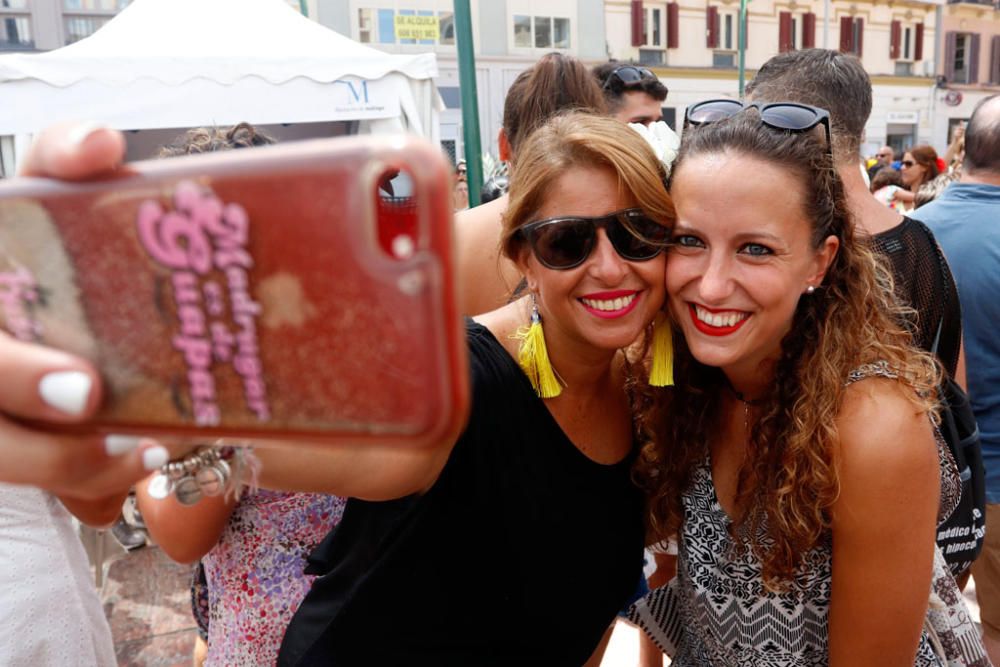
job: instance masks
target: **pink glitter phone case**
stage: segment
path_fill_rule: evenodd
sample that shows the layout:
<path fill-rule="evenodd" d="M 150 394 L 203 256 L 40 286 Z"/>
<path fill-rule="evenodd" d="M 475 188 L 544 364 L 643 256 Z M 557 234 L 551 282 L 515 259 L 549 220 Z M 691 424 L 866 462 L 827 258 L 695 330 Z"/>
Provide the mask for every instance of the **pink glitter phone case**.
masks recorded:
<path fill-rule="evenodd" d="M 450 175 L 439 150 L 417 139 L 367 137 L 326 140 L 140 163 L 115 180 L 78 184 L 23 178 L 0 184 L 0 323 L 13 334 L 92 359 L 106 380 L 105 400 L 94 422 L 81 427 L 92 431 L 190 437 L 240 437 L 427 444 L 457 435 L 467 412 L 468 394 L 464 336 L 455 301 L 451 234 Z M 393 195 L 387 179 L 401 171 L 409 175 L 410 191 Z"/>

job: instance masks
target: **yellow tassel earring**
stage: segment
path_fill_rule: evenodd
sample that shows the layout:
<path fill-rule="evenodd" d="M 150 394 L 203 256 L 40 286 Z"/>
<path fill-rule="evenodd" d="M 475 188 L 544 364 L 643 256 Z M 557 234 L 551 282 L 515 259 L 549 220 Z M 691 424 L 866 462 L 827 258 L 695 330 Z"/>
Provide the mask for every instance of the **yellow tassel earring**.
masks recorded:
<path fill-rule="evenodd" d="M 653 327 L 652 358 L 652 366 L 650 374 L 650 385 L 658 387 L 674 386 L 673 359 L 674 355 L 673 351 L 672 334 L 669 318 L 661 312 L 657 317 Z"/>
<path fill-rule="evenodd" d="M 561 386 L 551 365 L 548 355 L 541 321 L 534 295 L 532 295 L 532 309 L 530 326 L 521 326 L 514 336 L 521 340 L 519 352 L 519 364 L 526 374 L 537 394 L 542 398 L 548 398 L 555 397 L 561 394 Z"/>

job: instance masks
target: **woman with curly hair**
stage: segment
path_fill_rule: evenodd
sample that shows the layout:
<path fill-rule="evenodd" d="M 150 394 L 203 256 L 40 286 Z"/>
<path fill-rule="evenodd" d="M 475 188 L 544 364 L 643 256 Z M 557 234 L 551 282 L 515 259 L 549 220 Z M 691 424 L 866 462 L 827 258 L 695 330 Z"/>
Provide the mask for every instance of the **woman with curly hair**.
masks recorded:
<path fill-rule="evenodd" d="M 934 428 L 936 360 L 913 347 L 892 294 L 890 277 L 852 225 L 829 149 L 828 115 L 823 110 L 792 104 L 749 106 L 731 100 L 690 106 L 684 141 L 670 181 L 677 214 L 666 270 L 667 299 L 677 335 L 674 387 L 646 414 L 647 441 L 636 474 L 647 493 L 649 526 L 655 540 L 678 537 L 678 576 L 634 607 L 632 616 L 673 659 L 672 665 L 895 665 L 988 664 L 956 588 L 935 545 L 935 526 L 953 510 L 959 491 L 956 467 Z M 826 141 L 816 135 L 826 125 Z"/>

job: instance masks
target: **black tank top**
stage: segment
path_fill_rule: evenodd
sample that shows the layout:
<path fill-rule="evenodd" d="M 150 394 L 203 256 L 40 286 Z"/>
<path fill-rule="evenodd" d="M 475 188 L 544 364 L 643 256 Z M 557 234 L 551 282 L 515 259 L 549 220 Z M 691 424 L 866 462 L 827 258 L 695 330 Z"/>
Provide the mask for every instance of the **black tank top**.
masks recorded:
<path fill-rule="evenodd" d="M 563 433 L 512 358 L 487 329 L 470 321 L 467 327 L 473 390 L 471 418 L 435 485 L 427 493 L 387 502 L 349 501 L 342 521 L 313 555 L 309 571 L 320 575 L 291 623 L 282 646 L 279 665 L 581 665 L 587 660 L 614 616 L 634 592 L 641 573 L 643 538 L 642 499 L 630 480 L 631 455 L 616 465 L 601 465 L 585 457 Z"/>

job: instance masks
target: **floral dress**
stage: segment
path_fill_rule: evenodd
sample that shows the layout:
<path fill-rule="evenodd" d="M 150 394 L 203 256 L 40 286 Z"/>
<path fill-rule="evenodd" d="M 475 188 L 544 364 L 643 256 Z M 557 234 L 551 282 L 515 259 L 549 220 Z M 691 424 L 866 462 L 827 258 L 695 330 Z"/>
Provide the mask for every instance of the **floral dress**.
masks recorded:
<path fill-rule="evenodd" d="M 323 494 L 289 493 L 260 490 L 243 497 L 236 507 L 216 546 L 203 558 L 209 592 L 209 625 L 207 667 L 274 666 L 285 629 L 315 578 L 304 574 L 307 556 L 340 520 L 345 504 L 345 499 Z"/>

